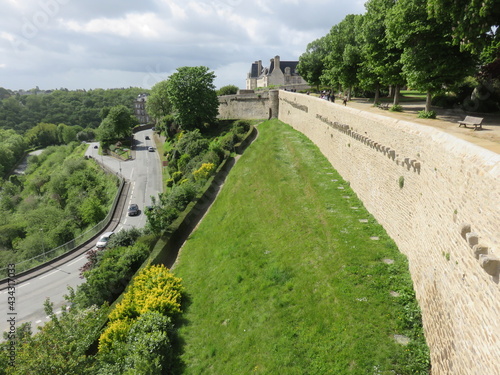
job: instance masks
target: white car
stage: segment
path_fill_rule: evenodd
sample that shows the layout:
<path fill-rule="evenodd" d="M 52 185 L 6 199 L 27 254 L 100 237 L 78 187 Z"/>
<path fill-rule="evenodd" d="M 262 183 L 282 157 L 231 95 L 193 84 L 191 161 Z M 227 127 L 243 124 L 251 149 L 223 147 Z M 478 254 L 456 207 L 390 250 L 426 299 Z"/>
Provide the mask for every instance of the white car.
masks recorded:
<path fill-rule="evenodd" d="M 105 248 L 110 238 L 114 233 L 115 232 L 105 232 L 100 238 L 96 244 L 97 249 L 98 248 Z"/>

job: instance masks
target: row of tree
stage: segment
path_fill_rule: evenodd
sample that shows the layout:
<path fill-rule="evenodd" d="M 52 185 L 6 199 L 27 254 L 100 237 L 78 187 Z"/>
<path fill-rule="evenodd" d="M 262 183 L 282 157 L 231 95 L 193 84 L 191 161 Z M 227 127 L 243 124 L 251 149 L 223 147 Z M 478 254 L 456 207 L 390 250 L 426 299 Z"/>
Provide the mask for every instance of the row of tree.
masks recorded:
<path fill-rule="evenodd" d="M 3 93 L 0 97 L 0 129 L 15 129 L 19 134 L 23 134 L 40 123 L 65 124 L 72 126 L 78 125 L 85 129 L 96 129 L 106 116 L 101 113 L 116 105 L 125 105 L 131 109 L 135 98 L 140 94 L 149 91 L 141 88 L 128 88 L 126 89 L 99 89 L 84 91 L 77 91 L 57 90 L 50 93 L 33 93 L 29 95 L 21 95 L 3 89 Z"/>
<path fill-rule="evenodd" d="M 370 0 L 365 3 L 366 13 L 362 15 L 348 15 L 338 24 L 333 26 L 328 34 L 310 43 L 305 53 L 300 56 L 298 68 L 302 76 L 312 85 L 326 85 L 334 88 L 341 87 L 350 95 L 352 88 L 359 87 L 375 92 L 375 102 L 377 102 L 380 88 L 392 86 L 396 88 L 394 104 L 398 104 L 398 89 L 404 85 L 427 92 L 427 101 L 426 110 L 429 112 L 432 94 L 451 90 L 453 86 L 459 84 L 468 76 L 478 71 L 478 66 L 495 63 L 500 49 L 500 38 L 496 30 L 500 22 L 500 9 L 494 0 L 479 2 L 467 0 Z"/>

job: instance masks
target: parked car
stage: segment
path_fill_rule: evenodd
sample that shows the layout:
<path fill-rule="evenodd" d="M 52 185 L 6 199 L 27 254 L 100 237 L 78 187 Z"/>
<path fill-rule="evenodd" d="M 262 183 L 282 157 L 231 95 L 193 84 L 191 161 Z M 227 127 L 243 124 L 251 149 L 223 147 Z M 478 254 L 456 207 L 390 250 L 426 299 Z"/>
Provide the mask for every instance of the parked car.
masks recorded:
<path fill-rule="evenodd" d="M 150 138 L 150 137 L 146 135 L 145 138 L 145 140 L 149 140 Z"/>
<path fill-rule="evenodd" d="M 150 152 L 154 152 L 154 148 L 150 146 L 149 148 L 148 146 L 148 151 Z"/>
<path fill-rule="evenodd" d="M 128 208 L 128 216 L 135 216 L 139 214 L 139 208 L 137 204 L 130 204 Z"/>
<path fill-rule="evenodd" d="M 114 233 L 115 232 L 106 232 L 101 236 L 96 244 L 96 247 L 99 248 L 105 248 L 110 238 Z"/>

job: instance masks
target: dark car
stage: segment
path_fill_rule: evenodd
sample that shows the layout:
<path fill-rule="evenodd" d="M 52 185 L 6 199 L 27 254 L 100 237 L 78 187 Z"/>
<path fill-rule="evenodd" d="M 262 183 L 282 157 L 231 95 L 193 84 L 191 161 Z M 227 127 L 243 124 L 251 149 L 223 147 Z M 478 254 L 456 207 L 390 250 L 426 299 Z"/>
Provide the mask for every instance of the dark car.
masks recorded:
<path fill-rule="evenodd" d="M 139 208 L 137 204 L 130 204 L 128 208 L 128 216 L 135 216 L 139 214 Z"/>
<path fill-rule="evenodd" d="M 150 137 L 146 135 L 145 138 L 147 140 L 151 139 L 150 138 Z"/>

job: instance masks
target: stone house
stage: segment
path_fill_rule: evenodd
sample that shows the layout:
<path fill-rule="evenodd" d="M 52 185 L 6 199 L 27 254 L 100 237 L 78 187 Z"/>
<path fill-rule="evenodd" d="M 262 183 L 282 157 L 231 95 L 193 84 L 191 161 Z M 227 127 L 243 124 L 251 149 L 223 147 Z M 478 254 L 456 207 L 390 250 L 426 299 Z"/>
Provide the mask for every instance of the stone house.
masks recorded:
<path fill-rule="evenodd" d="M 139 94 L 137 98 L 134 101 L 134 114 L 138 119 L 140 124 L 146 124 L 150 123 L 150 118 L 148 114 L 147 113 L 146 108 L 147 94 Z"/>
<path fill-rule="evenodd" d="M 281 61 L 279 55 L 271 59 L 269 68 L 262 66 L 262 60 L 255 61 L 252 65 L 250 71 L 247 75 L 246 84 L 246 89 L 251 90 L 261 87 L 276 87 L 286 89 L 306 89 L 310 87 L 304 79 L 298 74 L 297 69 L 298 61 Z"/>

